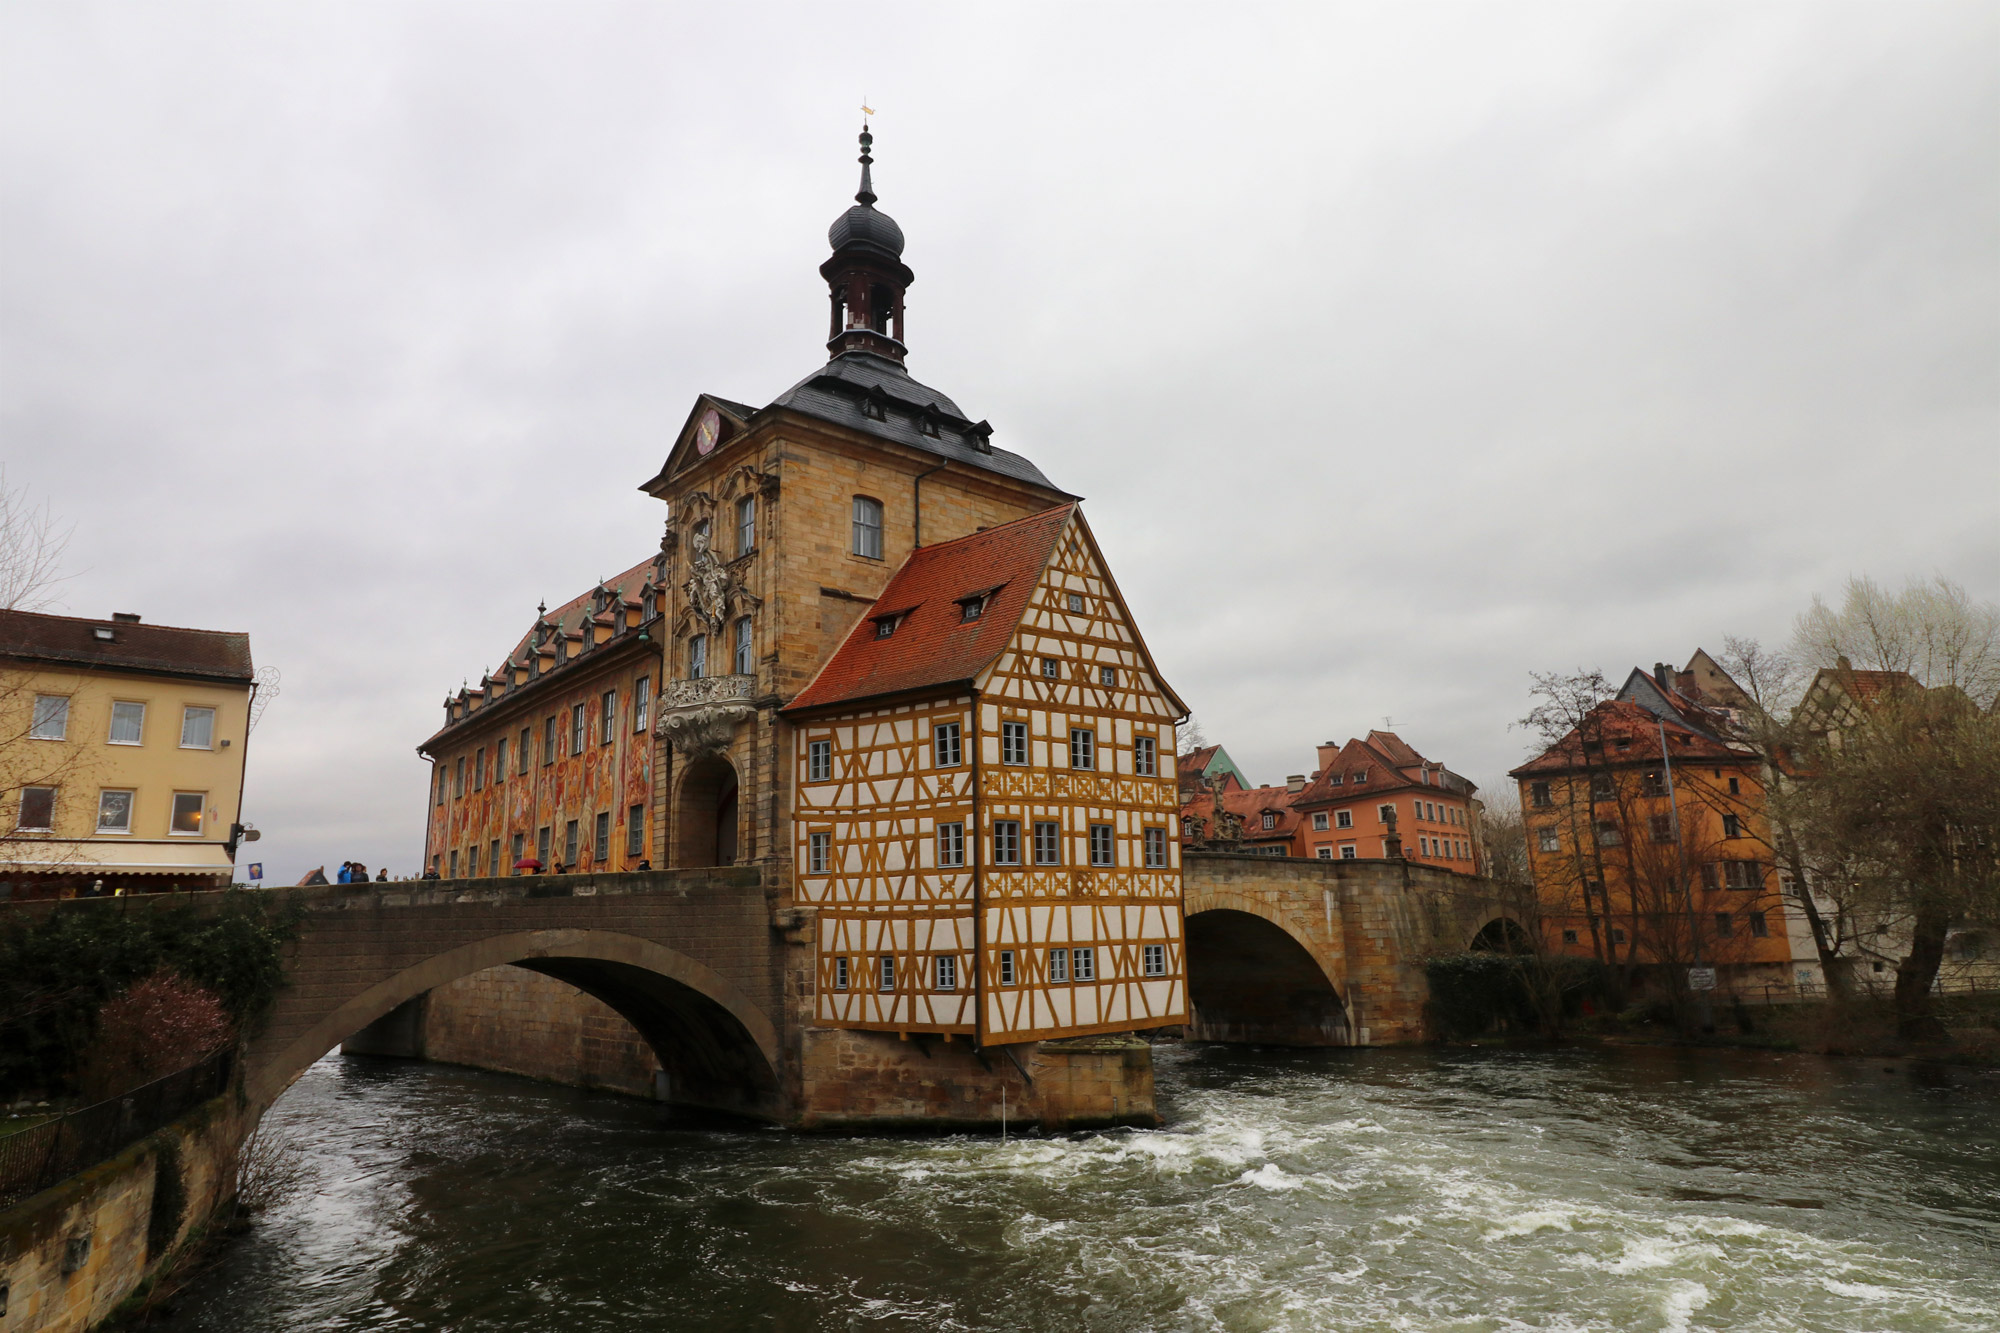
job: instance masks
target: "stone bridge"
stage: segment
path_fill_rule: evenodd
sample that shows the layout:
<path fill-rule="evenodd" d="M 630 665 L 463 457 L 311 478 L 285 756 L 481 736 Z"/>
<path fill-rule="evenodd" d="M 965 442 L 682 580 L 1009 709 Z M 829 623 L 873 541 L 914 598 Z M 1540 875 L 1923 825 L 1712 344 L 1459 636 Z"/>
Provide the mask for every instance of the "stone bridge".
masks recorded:
<path fill-rule="evenodd" d="M 1191 1015 L 1188 1037 L 1197 1040 L 1300 1046 L 1397 1044 L 1425 1040 L 1426 959 L 1532 930 L 1532 908 L 1522 895 L 1489 881 L 1406 861 L 1301 859 L 1226 853 L 1190 853 L 1183 859 Z"/>

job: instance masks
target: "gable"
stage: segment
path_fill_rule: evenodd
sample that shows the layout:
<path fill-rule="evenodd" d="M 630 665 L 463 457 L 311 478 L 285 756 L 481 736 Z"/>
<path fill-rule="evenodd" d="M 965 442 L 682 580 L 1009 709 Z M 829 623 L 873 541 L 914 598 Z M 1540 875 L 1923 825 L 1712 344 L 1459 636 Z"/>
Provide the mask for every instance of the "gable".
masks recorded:
<path fill-rule="evenodd" d="M 678 433 L 658 474 L 638 489 L 658 496 L 671 478 L 720 451 L 744 433 L 756 409 L 705 393 L 699 395 Z M 700 453 L 697 438 L 702 421 L 710 410 L 716 411 L 719 428 L 717 443 L 706 456 Z"/>

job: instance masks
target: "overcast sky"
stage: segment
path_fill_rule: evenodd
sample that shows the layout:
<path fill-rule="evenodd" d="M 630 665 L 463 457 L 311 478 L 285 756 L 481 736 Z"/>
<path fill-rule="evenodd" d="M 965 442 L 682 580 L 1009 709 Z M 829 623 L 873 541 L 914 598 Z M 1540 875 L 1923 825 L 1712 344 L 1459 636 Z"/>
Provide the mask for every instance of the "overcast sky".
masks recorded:
<path fill-rule="evenodd" d="M 75 523 L 64 610 L 244 631 L 284 683 L 249 746 L 247 811 L 271 880 L 344 859 L 418 868 L 427 770 L 412 748 L 439 724 L 444 693 L 498 662 L 535 613 L 656 550 L 663 510 L 641 493 L 699 391 L 764 404 L 823 360 L 825 230 L 853 193 L 859 103 L 875 105 L 880 202 L 908 234 L 910 368 L 1080 495 L 1164 674 L 1257 781 L 1311 768 L 1311 745 L 1381 726 L 1485 785 L 1521 759 L 1531 670 L 1678 661 L 1732 633 L 1784 639 L 1794 613 L 1856 572 L 1890 582 L 1939 572 L 2000 597 L 2000 7 L 1989 4 L 811 6 L 560 4 L 8 5 L 0 9 L 0 421 L 7 472 Z"/>

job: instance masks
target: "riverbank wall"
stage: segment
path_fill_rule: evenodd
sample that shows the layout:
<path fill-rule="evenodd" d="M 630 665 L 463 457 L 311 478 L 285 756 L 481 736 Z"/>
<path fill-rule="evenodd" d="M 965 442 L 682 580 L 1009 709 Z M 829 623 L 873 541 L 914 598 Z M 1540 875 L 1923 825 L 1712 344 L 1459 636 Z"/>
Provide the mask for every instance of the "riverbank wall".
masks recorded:
<path fill-rule="evenodd" d="M 0 1329 L 8 1333 L 84 1333 L 102 1323 L 149 1278 L 160 1272 L 234 1194 L 238 1145 L 244 1130 L 233 1089 L 100 1163 L 0 1213 Z"/>

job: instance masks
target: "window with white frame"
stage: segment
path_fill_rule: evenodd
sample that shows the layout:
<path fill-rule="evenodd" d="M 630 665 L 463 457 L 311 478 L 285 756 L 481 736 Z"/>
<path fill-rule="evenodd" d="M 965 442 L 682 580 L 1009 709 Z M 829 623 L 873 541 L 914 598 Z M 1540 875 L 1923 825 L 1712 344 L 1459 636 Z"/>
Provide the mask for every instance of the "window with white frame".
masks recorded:
<path fill-rule="evenodd" d="M 756 530 L 756 502 L 754 496 L 747 496 L 736 501 L 737 556 L 747 554 L 755 549 L 757 537 Z"/>
<path fill-rule="evenodd" d="M 707 636 L 703 634 L 694 634 L 689 638 L 687 655 L 689 679 L 704 679 L 708 673 L 707 650 Z"/>
<path fill-rule="evenodd" d="M 633 804 L 628 809 L 626 854 L 629 860 L 642 857 L 644 849 L 644 804 Z"/>
<path fill-rule="evenodd" d="M 579 845 L 579 820 L 568 820 L 565 825 L 564 858 L 562 863 L 566 866 L 574 866 L 577 860 Z"/>
<path fill-rule="evenodd" d="M 1083 613 L 1085 609 L 1085 600 L 1082 594 L 1075 592 L 1068 592 L 1066 599 L 1066 605 L 1069 612 L 1074 613 Z"/>
<path fill-rule="evenodd" d="M 1020 865 L 1021 861 L 1021 823 L 1017 820 L 996 820 L 993 827 L 993 860 L 995 865 L 1002 866 Z"/>
<path fill-rule="evenodd" d="M 1092 866 L 1110 866 L 1114 864 L 1114 848 L 1113 827 L 1108 824 L 1093 824 L 1089 826 L 1088 835 L 1090 862 Z"/>
<path fill-rule="evenodd" d="M 519 864 L 525 859 L 525 833 L 517 832 L 512 835 L 511 842 L 511 852 L 510 873 L 517 875 L 522 873 Z"/>
<path fill-rule="evenodd" d="M 39 786 L 23 786 L 17 813 L 16 829 L 23 831 L 44 832 L 52 830 L 57 787 Z"/>
<path fill-rule="evenodd" d="M 184 709 L 180 748 L 205 749 L 214 749 L 214 729 L 216 710 L 212 707 L 188 706 Z"/>
<path fill-rule="evenodd" d="M 601 711 L 599 732 L 601 745 L 609 745 L 613 742 L 615 722 L 617 711 L 617 694 L 615 690 L 604 692 L 601 698 Z"/>
<path fill-rule="evenodd" d="M 896 967 L 894 955 L 884 954 L 879 956 L 877 975 L 878 989 L 883 992 L 893 992 L 896 987 Z"/>
<path fill-rule="evenodd" d="M 552 715 L 544 719 L 543 752 L 543 763 L 547 765 L 555 762 L 558 752 L 558 718 Z"/>
<path fill-rule="evenodd" d="M 965 863 L 964 826 L 962 822 L 953 821 L 938 824 L 936 828 L 937 864 L 941 867 L 962 867 Z"/>
<path fill-rule="evenodd" d="M 634 684 L 633 697 L 633 732 L 642 733 L 648 730 L 651 698 L 651 682 L 649 674 L 637 678 Z"/>
<path fill-rule="evenodd" d="M 1314 831 L 1326 831 L 1329 825 L 1327 811 L 1313 812 L 1312 819 L 1312 827 Z"/>
<path fill-rule="evenodd" d="M 1166 829 L 1157 827 L 1148 827 L 1143 830 L 1144 865 L 1148 868 L 1164 868 L 1168 865 Z"/>
<path fill-rule="evenodd" d="M 199 836 L 202 831 L 205 801 L 205 793 L 178 792 L 173 795 L 170 828 L 170 834 L 181 836 Z"/>
<path fill-rule="evenodd" d="M 1095 768 L 1095 748 L 1096 738 L 1094 730 L 1087 728 L 1071 728 L 1070 733 L 1070 768 L 1087 770 Z"/>
<path fill-rule="evenodd" d="M 56 741 L 62 741 L 66 739 L 70 707 L 70 700 L 68 696 L 38 695 L 34 699 L 31 725 L 29 735 L 31 739 Z"/>
<path fill-rule="evenodd" d="M 134 792 L 130 790 L 114 789 L 101 790 L 97 822 L 97 833 L 128 834 L 132 831 L 132 820 Z"/>
<path fill-rule="evenodd" d="M 1040 658 L 1041 673 L 1042 677 L 1052 679 L 1059 676 L 1059 668 L 1057 659 L 1049 657 Z"/>
<path fill-rule="evenodd" d="M 1033 826 L 1033 854 L 1035 865 L 1060 865 L 1061 857 L 1060 850 L 1061 844 L 1059 824 L 1053 821 L 1036 821 Z"/>
<path fill-rule="evenodd" d="M 998 984 L 1005 986 L 1012 986 L 1016 984 L 1016 955 L 1014 950 L 1007 949 L 998 951 Z"/>
<path fill-rule="evenodd" d="M 1079 982 L 1093 981 L 1095 977 L 1095 952 L 1093 947 L 1080 947 L 1072 949 L 1072 976 L 1074 981 Z"/>
<path fill-rule="evenodd" d="M 586 705 L 580 702 L 572 705 L 571 716 L 571 724 L 569 742 L 571 754 L 582 754 L 585 745 L 586 729 Z"/>
<path fill-rule="evenodd" d="M 733 660 L 733 673 L 739 675 L 748 675 L 754 673 L 752 623 L 750 616 L 737 618 L 734 627 Z"/>
<path fill-rule="evenodd" d="M 941 991 L 955 990 L 957 986 L 957 957 L 950 955 L 937 955 L 935 959 L 935 972 L 934 989 Z"/>
<path fill-rule="evenodd" d="M 550 826 L 541 826 L 538 831 L 536 856 L 544 869 L 549 866 L 551 850 L 552 830 Z"/>
<path fill-rule="evenodd" d="M 817 740 L 808 742 L 808 781 L 830 781 L 831 771 L 831 740 Z"/>
<path fill-rule="evenodd" d="M 1351 844 L 1343 844 L 1340 849 L 1340 859 L 1358 859 L 1358 852 L 1356 846 Z"/>
<path fill-rule="evenodd" d="M 879 500 L 863 496 L 853 498 L 852 521 L 852 554 L 873 559 L 882 559 L 883 507 Z"/>
<path fill-rule="evenodd" d="M 1100 666 L 1099 671 L 1100 685 L 1110 687 L 1117 685 L 1117 673 L 1115 668 L 1111 666 Z"/>
<path fill-rule="evenodd" d="M 1344 809 L 1336 812 L 1335 826 L 1340 829 L 1349 829 L 1353 827 L 1352 811 Z"/>
<path fill-rule="evenodd" d="M 480 874 L 480 857 L 478 845 L 474 844 L 467 849 L 467 871 L 468 877 L 477 878 Z"/>
<path fill-rule="evenodd" d="M 1001 725 L 1001 763 L 1012 765 L 1022 765 L 1028 763 L 1028 724 L 1021 721 L 1003 721 Z"/>
<path fill-rule="evenodd" d="M 961 723 L 941 723 L 933 727 L 933 756 L 935 767 L 959 767 L 962 759 Z"/>
<path fill-rule="evenodd" d="M 1066 983 L 1069 978 L 1069 952 L 1067 948 L 1052 948 L 1047 950 L 1046 961 L 1047 980 L 1051 983 Z"/>
<path fill-rule="evenodd" d="M 143 702 L 125 701 L 115 701 L 112 706 L 109 743 L 123 745 L 142 745 L 146 707 Z"/>
<path fill-rule="evenodd" d="M 1166 975 L 1166 963 L 1165 946 L 1161 944 L 1147 944 L 1142 947 L 1142 969 L 1144 976 L 1157 977 Z"/>
<path fill-rule="evenodd" d="M 1318 859 L 1325 859 L 1329 860 L 1333 859 L 1333 850 L 1331 846 L 1326 845 L 1322 845 L 1315 848 L 1315 854 Z"/>
<path fill-rule="evenodd" d="M 1395 818 L 1395 809 L 1393 804 L 1385 803 L 1377 806 L 1378 822 L 1386 823 Z"/>
<path fill-rule="evenodd" d="M 1138 736 L 1134 742 L 1134 771 L 1137 776 L 1157 776 L 1158 743 L 1156 738 L 1149 736 Z"/>
<path fill-rule="evenodd" d="M 1277 817 L 1275 813 L 1267 811 L 1262 814 L 1262 828 L 1266 830 L 1270 830 L 1275 828 L 1277 821 Z"/>
<path fill-rule="evenodd" d="M 849 958 L 845 956 L 836 956 L 833 961 L 833 989 L 843 991 L 848 990 L 850 982 L 849 969 Z"/>
<path fill-rule="evenodd" d="M 496 742 L 493 772 L 493 776 L 496 783 L 503 782 L 507 774 L 508 744 L 508 738 L 503 736 Z"/>
<path fill-rule="evenodd" d="M 814 832 L 808 834 L 808 864 L 807 869 L 809 874 L 824 874 L 828 872 L 831 837 L 830 832 Z"/>
<path fill-rule="evenodd" d="M 593 843 L 593 859 L 597 862 L 608 862 L 611 838 L 611 815 L 608 811 L 596 813 Z"/>

